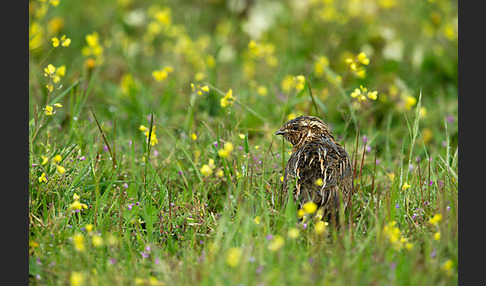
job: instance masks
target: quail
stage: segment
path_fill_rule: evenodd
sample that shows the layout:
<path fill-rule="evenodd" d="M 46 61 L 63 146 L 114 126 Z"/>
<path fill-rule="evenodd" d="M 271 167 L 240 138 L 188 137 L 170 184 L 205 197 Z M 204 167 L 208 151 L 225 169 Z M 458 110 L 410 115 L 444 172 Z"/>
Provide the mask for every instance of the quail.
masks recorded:
<path fill-rule="evenodd" d="M 352 167 L 348 155 L 344 149 L 334 138 L 324 121 L 314 116 L 301 116 L 288 121 L 274 135 L 281 135 L 293 145 L 292 153 L 286 165 L 283 184 L 285 197 L 291 188 L 294 199 L 298 202 L 300 209 L 306 203 L 311 201 L 316 204 L 323 214 L 323 218 L 331 222 L 335 225 L 339 224 L 338 212 L 342 201 L 344 208 L 348 206 L 354 191 Z"/>

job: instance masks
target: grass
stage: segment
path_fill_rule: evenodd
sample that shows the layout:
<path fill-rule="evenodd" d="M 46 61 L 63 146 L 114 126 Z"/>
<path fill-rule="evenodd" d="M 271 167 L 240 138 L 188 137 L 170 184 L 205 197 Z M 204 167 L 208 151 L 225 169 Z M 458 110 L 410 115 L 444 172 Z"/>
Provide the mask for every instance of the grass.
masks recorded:
<path fill-rule="evenodd" d="M 144 1 L 62 2 L 58 4 L 29 1 L 29 279 L 33 285 L 316 285 L 455 285 L 458 278 L 457 30 L 457 2 L 423 1 L 395 1 L 283 1 L 260 1 L 239 9 L 236 1 Z M 339 231 L 316 221 L 310 213 L 299 223 L 296 203 L 282 195 L 281 179 L 291 146 L 273 134 L 285 121 L 301 114 L 317 115 L 327 122 L 336 138 L 345 146 L 355 170 L 356 193 L 349 210 L 340 214 L 346 223 Z M 51 37 L 71 39 L 68 46 L 53 47 Z M 255 25 L 260 12 L 264 13 L 269 27 Z M 51 63 L 56 71 L 46 69 Z M 371 91 L 378 91 L 374 101 Z"/>

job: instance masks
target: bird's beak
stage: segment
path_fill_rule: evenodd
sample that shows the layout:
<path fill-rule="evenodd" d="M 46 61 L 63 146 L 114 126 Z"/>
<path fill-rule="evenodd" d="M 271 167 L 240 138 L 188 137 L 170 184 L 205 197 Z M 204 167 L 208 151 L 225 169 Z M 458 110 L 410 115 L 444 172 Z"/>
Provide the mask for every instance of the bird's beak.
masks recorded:
<path fill-rule="evenodd" d="M 275 134 L 276 135 L 282 135 L 286 133 L 280 129 L 276 131 Z"/>

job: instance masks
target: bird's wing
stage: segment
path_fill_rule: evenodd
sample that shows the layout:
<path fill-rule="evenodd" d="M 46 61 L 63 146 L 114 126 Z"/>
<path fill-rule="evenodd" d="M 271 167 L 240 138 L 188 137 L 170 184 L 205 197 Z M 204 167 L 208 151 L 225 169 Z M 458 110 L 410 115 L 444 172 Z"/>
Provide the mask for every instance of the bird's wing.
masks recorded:
<path fill-rule="evenodd" d="M 295 152 L 288 161 L 286 176 L 287 188 L 291 189 L 290 184 L 294 184 L 293 189 L 294 197 L 302 204 L 309 201 L 313 201 L 319 205 L 324 205 L 331 201 L 335 204 L 339 204 L 339 193 L 341 182 L 347 176 L 351 173 L 349 160 L 346 153 L 342 147 L 332 141 L 322 140 L 317 142 L 310 142 Z"/>

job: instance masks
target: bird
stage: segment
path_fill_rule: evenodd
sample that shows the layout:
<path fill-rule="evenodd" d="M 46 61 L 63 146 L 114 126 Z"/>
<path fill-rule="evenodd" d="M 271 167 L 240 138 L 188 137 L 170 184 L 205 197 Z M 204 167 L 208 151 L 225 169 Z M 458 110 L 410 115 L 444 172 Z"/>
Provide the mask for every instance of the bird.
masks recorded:
<path fill-rule="evenodd" d="M 283 183 L 283 192 L 286 197 L 291 189 L 294 199 L 301 209 L 307 203 L 312 202 L 316 204 L 324 219 L 330 222 L 335 226 L 339 226 L 339 212 L 341 200 L 345 210 L 349 204 L 355 189 L 353 181 L 354 172 L 348 155 L 344 148 L 334 138 L 325 122 L 317 116 L 301 116 L 287 121 L 274 135 L 281 135 L 292 144 L 292 153 L 285 167 Z"/>

